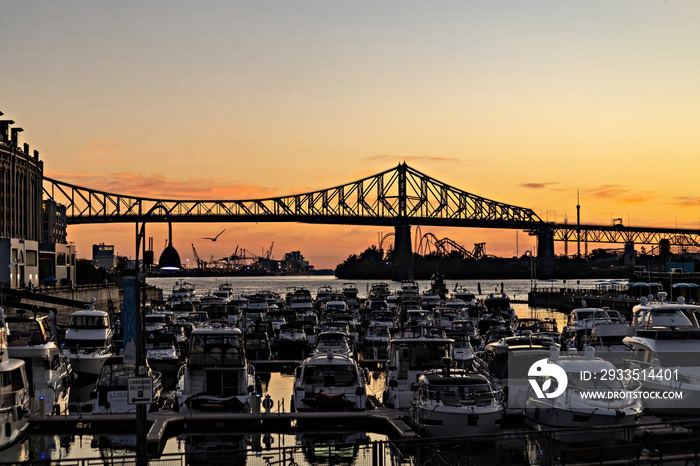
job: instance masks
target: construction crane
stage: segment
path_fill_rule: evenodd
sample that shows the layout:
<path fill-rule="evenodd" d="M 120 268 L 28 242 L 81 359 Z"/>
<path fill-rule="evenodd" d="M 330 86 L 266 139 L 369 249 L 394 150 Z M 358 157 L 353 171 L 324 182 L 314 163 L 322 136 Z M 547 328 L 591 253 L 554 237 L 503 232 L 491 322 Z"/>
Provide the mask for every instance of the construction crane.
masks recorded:
<path fill-rule="evenodd" d="M 271 245 L 266 254 L 265 253 L 265 257 L 267 260 L 271 260 L 272 256 L 272 252 L 274 245 L 274 241 L 272 241 Z"/>
<path fill-rule="evenodd" d="M 199 257 L 195 247 L 193 243 L 192 242 L 192 246 L 195 262 L 196 260 L 197 268 L 200 269 L 204 267 L 203 261 L 201 261 L 200 257 Z"/>

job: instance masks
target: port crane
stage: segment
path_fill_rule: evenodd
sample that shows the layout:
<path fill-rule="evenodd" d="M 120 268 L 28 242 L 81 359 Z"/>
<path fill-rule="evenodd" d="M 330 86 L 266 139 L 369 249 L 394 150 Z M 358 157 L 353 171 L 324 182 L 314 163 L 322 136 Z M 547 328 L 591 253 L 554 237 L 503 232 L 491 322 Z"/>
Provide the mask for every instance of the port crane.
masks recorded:
<path fill-rule="evenodd" d="M 202 269 L 206 267 L 207 263 L 200 258 L 193 243 L 192 244 L 192 248 L 194 256 L 195 261 L 197 265 L 197 269 Z M 213 261 L 213 257 L 212 255 L 212 259 Z"/>

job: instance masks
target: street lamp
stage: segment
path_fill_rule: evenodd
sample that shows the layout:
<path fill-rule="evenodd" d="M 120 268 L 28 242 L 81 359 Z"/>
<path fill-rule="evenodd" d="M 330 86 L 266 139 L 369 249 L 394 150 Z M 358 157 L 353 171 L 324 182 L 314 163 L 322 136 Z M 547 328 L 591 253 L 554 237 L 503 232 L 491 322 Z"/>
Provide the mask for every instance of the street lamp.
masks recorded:
<path fill-rule="evenodd" d="M 169 212 L 162 204 L 158 203 L 151 208 L 142 218 L 141 227 L 136 222 L 136 259 L 135 263 L 136 279 L 138 289 L 135 295 L 135 306 L 137 335 L 135 339 L 136 347 L 136 366 L 137 372 L 136 376 L 140 377 L 147 376 L 145 319 L 140 300 L 140 293 L 145 277 L 142 273 L 139 261 L 139 255 L 142 243 L 145 238 L 145 229 L 146 221 L 157 209 L 161 209 L 165 212 L 165 216 L 168 223 L 168 242 L 158 261 L 158 265 L 161 270 L 179 270 L 181 266 L 180 256 L 172 244 L 172 225 Z M 146 445 L 146 426 L 147 422 L 146 409 L 147 405 L 139 402 L 136 407 L 137 465 L 144 466 L 148 465 Z M 145 258 L 145 240 L 143 246 Z"/>

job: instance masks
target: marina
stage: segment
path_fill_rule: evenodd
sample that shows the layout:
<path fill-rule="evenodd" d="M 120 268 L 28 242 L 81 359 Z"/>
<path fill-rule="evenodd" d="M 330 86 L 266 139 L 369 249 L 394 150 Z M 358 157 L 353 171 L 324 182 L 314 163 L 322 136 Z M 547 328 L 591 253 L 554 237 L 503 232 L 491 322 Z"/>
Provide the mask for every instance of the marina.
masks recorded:
<path fill-rule="evenodd" d="M 631 422 L 613 425 L 603 420 L 585 425 L 577 421 L 573 406 L 537 405 L 523 399 L 521 407 L 516 406 L 517 392 L 511 387 L 510 402 L 497 388 L 501 374 L 495 365 L 489 372 L 473 372 L 472 363 L 489 357 L 482 352 L 487 334 L 501 334 L 492 344 L 518 337 L 527 348 L 540 339 L 550 345 L 564 343 L 563 335 L 574 336 L 568 346 L 575 348 L 579 337 L 591 344 L 591 336 L 608 334 L 575 329 L 573 318 L 562 310 L 530 307 L 525 298 L 478 311 L 440 304 L 411 324 L 417 313 L 412 286 L 397 287 L 396 293 L 404 293 L 406 309 L 388 307 L 362 314 L 363 306 L 331 307 L 324 313 L 319 302 L 318 311 L 298 313 L 318 318 L 314 343 L 299 353 L 310 358 L 278 359 L 294 352 L 287 345 L 280 351 L 275 337 L 286 327 L 263 326 L 272 303 L 283 303 L 288 289 L 339 289 L 343 284 L 331 277 L 280 277 L 275 280 L 247 277 L 228 280 L 234 296 L 257 295 L 264 284 L 268 298 L 268 310 L 247 324 L 245 318 L 233 319 L 253 336 L 272 335 L 272 350 L 265 359 L 250 358 L 243 347 L 244 333 L 237 327 L 229 328 L 232 311 L 219 311 L 219 320 L 194 324 L 181 372 L 212 364 L 222 381 L 234 374 L 252 374 L 250 379 L 234 376 L 241 384 L 237 392 L 184 388 L 195 383 L 179 376 L 178 387 L 163 392 L 163 403 L 150 408 L 146 416 L 145 442 L 150 464 L 197 464 L 203 453 L 208 462 L 226 464 L 234 455 L 238 464 L 265 464 L 272 460 L 309 464 L 349 464 L 394 465 L 443 464 L 566 464 L 573 462 L 624 464 L 629 462 L 654 463 L 664 458 L 693 459 L 697 453 L 697 422 L 687 418 L 666 417 L 642 412 L 639 402 L 634 415 L 621 416 Z M 101 395 L 97 383 L 87 383 L 79 375 L 71 393 L 70 409 L 53 413 L 43 401 L 32 400 L 35 409 L 29 417 L 27 437 L 0 453 L 0 463 L 12 463 L 8 455 L 22 454 L 26 463 L 48 458 L 55 464 L 98 456 L 110 464 L 136 461 L 135 407 Z M 366 345 L 354 339 L 350 326 L 361 328 L 364 314 L 367 328 L 380 325 L 390 330 L 390 340 L 384 342 L 387 359 L 373 358 L 377 351 L 363 351 Z M 527 296 L 531 283 L 527 279 L 459 284 L 459 289 L 483 287 L 503 296 Z M 195 308 L 198 294 L 207 296 L 221 285 L 216 277 L 188 280 L 189 298 Z M 180 278 L 150 278 L 148 283 L 164 290 L 177 289 Z M 593 312 L 597 320 L 587 330 L 619 326 Z M 371 282 L 356 281 L 361 301 L 370 294 Z M 400 374 L 405 363 L 407 377 L 420 383 L 401 388 Z M 562 409 L 573 416 L 565 428 L 560 414 L 546 409 Z M 150 326 L 150 332 L 163 332 L 170 324 L 164 322 Z M 469 357 L 457 349 L 457 341 L 469 343 Z M 161 321 L 154 301 L 150 314 L 152 323 Z M 114 375 L 120 360 L 103 363 Z M 593 280 L 583 283 L 591 295 L 596 286 Z M 574 355 L 563 356 L 575 364 L 586 362 Z M 580 307 L 575 312 L 581 322 L 589 322 Z M 440 369 L 453 361 L 465 369 Z M 418 280 L 414 285 L 424 290 L 432 283 Z M 402 332 L 397 321 L 402 315 L 408 325 Z M 459 339 L 454 332 L 466 332 L 466 322 L 472 330 Z M 612 407 L 610 419 L 620 419 L 617 408 Z M 90 317 L 107 318 L 96 311 L 87 311 Z M 198 311 L 189 311 L 186 315 L 199 320 Z M 405 352 L 406 361 L 391 358 Z M 588 409 L 581 400 L 581 416 Z M 449 283 L 449 288 L 456 290 L 458 283 Z M 569 333 L 551 332 L 554 327 Z M 499 451 L 497 459 L 488 451 Z"/>

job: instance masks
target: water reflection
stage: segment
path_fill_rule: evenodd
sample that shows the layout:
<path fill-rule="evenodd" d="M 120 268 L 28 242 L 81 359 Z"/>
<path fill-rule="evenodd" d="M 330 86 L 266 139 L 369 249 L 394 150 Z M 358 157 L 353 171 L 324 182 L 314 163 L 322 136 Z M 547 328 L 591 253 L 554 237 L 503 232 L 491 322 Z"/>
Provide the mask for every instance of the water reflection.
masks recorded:
<path fill-rule="evenodd" d="M 310 464 L 352 465 L 358 457 L 358 453 L 361 445 L 367 445 L 369 442 L 369 437 L 364 433 L 326 433 L 322 434 L 299 434 L 297 437 L 297 443 L 301 445 L 302 450 L 305 460 Z"/>
<path fill-rule="evenodd" d="M 200 465 L 204 466 L 231 465 L 242 466 L 246 464 L 248 452 L 248 446 L 245 435 L 208 435 L 189 435 L 180 437 L 188 460 L 187 464 L 195 466 Z"/>

